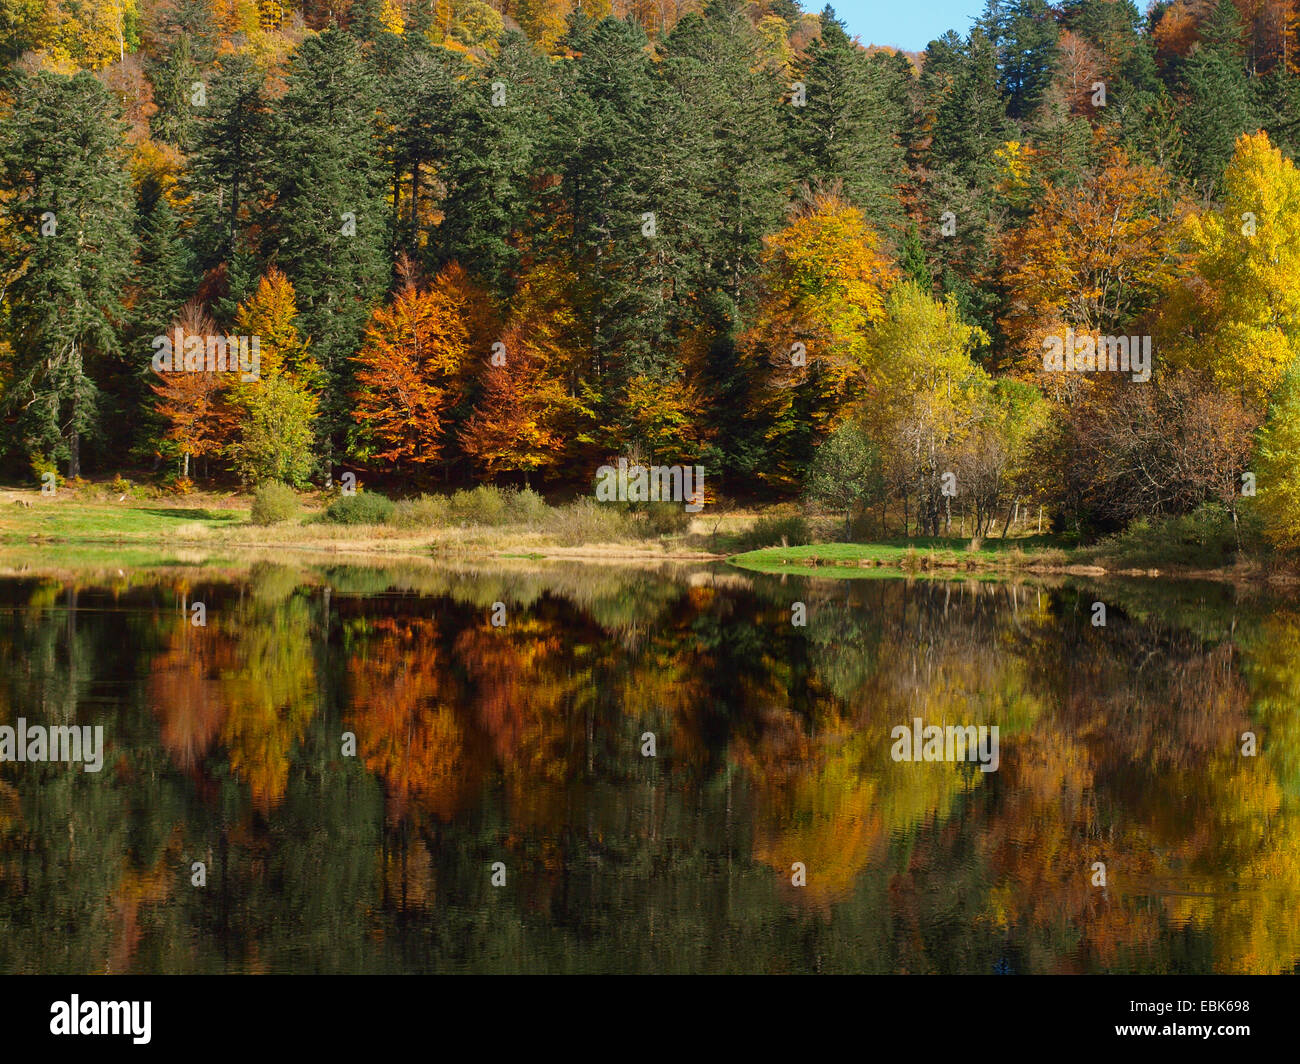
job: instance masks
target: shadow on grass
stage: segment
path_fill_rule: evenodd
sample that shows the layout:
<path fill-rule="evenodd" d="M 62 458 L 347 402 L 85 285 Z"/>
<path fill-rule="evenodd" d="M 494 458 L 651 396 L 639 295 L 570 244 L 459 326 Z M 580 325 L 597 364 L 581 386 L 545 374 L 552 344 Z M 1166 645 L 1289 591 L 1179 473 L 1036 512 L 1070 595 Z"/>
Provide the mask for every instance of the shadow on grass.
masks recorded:
<path fill-rule="evenodd" d="M 1039 549 L 1061 549 L 1073 545 L 1060 536 L 1047 534 L 1005 538 L 996 537 L 982 539 L 980 546 L 981 551 L 992 552 L 1012 550 L 1018 548 L 1024 551 Z M 945 537 L 915 537 L 908 539 L 897 538 L 881 541 L 881 545 L 906 549 L 910 547 L 917 550 L 942 550 L 965 551 L 970 543 L 970 537 L 949 536 Z"/>
<path fill-rule="evenodd" d="M 241 518 L 242 514 L 235 511 L 213 510 L 194 508 L 158 508 L 154 509 L 144 508 L 140 512 L 156 516 L 188 521 L 198 520 L 235 521 Z"/>

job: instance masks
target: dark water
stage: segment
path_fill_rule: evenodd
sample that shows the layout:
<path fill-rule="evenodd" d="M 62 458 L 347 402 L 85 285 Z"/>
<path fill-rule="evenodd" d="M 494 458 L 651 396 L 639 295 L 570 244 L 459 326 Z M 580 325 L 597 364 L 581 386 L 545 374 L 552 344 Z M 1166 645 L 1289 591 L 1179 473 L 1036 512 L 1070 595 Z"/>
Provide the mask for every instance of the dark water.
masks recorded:
<path fill-rule="evenodd" d="M 196 568 L 0 580 L 0 724 L 103 726 L 106 750 L 101 773 L 73 764 L 0 763 L 0 972 L 814 971 L 923 972 L 1293 972 L 1300 961 L 1300 609 L 1243 589 L 1139 583 L 1067 588 L 874 580 L 838 584 L 743 576 L 724 569 L 669 575 L 594 568 L 467 573 L 306 567 L 227 572 Z M 1000 766 L 893 761 L 891 729 L 914 720 L 1000 727 Z M 1107 626 L 1092 626 L 1093 601 L 1107 602 Z M 189 623 L 192 601 L 205 605 L 206 627 Z M 806 603 L 807 626 L 791 624 L 794 602 Z M 1243 757 L 1243 733 L 1254 733 L 1259 753 Z M 644 733 L 654 733 L 656 757 L 642 756 Z M 491 624 L 494 602 L 504 603 L 504 626 Z"/>

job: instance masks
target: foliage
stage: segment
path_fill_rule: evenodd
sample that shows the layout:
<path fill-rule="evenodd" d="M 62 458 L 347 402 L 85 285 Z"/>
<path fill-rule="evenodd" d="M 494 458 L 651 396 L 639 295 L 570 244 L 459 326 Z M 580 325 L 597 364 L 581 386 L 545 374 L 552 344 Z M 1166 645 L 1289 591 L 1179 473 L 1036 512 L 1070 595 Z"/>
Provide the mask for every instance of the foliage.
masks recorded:
<path fill-rule="evenodd" d="M 290 520 L 298 512 L 298 500 L 296 492 L 289 486 L 277 481 L 270 481 L 259 485 L 254 495 L 250 518 L 253 523 L 259 525 L 270 525 Z"/>
<path fill-rule="evenodd" d="M 395 509 L 394 503 L 384 495 L 369 491 L 360 490 L 352 495 L 340 496 L 329 505 L 322 515 L 323 520 L 330 523 L 348 525 L 378 525 L 388 523 L 393 516 Z"/>

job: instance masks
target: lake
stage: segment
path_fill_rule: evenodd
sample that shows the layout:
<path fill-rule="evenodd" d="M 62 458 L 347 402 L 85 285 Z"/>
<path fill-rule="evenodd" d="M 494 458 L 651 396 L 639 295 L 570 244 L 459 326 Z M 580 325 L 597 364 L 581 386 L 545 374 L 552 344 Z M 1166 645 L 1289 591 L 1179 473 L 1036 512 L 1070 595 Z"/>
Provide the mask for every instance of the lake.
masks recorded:
<path fill-rule="evenodd" d="M 10 758 L 0 764 L 0 972 L 900 972 L 904 973 L 1295 972 L 1300 961 L 1300 609 L 1257 588 L 1148 581 L 1048 584 L 890 578 L 837 581 L 752 575 L 722 566 L 654 570 L 504 561 L 482 565 L 190 564 L 15 571 L 0 579 L 0 726 L 103 729 L 102 766 Z M 899 728 L 996 727 L 996 770 L 972 760 L 897 759 Z"/>

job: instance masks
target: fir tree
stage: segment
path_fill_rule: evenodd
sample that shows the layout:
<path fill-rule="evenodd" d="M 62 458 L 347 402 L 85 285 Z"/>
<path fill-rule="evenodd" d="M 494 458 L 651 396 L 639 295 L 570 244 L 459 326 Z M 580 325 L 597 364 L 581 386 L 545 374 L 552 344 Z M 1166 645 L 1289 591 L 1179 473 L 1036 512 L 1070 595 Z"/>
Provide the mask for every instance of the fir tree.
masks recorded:
<path fill-rule="evenodd" d="M 0 199 L 4 199 L 8 221 L 1 274 L 9 279 L 5 293 L 14 366 L 5 398 L 29 453 L 67 462 L 69 477 L 81 475 L 81 440 L 100 431 L 98 378 L 107 360 L 120 354 L 121 294 L 131 261 L 133 238 L 130 224 L 132 214 L 119 108 L 93 75 L 83 71 L 72 78 L 46 73 L 19 80 L 12 114 L 0 129 Z"/>

